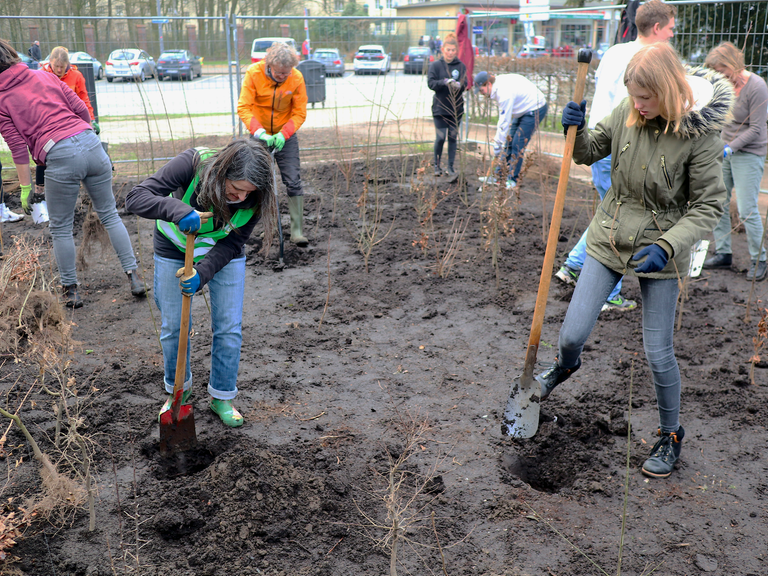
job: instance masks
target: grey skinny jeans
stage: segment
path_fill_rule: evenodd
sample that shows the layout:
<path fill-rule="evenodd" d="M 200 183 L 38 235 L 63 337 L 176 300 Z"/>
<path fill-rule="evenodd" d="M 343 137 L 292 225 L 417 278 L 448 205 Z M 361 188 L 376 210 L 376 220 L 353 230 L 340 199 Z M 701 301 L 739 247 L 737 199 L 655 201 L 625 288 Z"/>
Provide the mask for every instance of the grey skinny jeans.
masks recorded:
<path fill-rule="evenodd" d="M 117 211 L 112 186 L 112 172 L 111 163 L 98 138 L 91 129 L 57 142 L 46 155 L 45 195 L 49 216 L 49 227 L 53 242 L 54 253 L 59 271 L 61 284 L 65 286 L 77 284 L 75 243 L 73 237 L 73 222 L 81 181 L 90 197 L 95 211 L 107 231 L 124 271 L 128 272 L 137 269 L 137 264 L 128 233 Z"/>
<path fill-rule="evenodd" d="M 679 427 L 679 419 L 681 384 L 680 372 L 673 348 L 673 337 L 676 305 L 679 289 L 677 279 L 655 279 L 639 277 L 642 299 L 643 342 L 647 360 L 653 375 L 662 432 L 676 432 Z M 587 255 L 559 334 L 559 364 L 567 368 L 575 366 L 586 342 L 596 323 L 602 307 L 611 291 L 622 275 L 606 267 L 591 256 Z"/>

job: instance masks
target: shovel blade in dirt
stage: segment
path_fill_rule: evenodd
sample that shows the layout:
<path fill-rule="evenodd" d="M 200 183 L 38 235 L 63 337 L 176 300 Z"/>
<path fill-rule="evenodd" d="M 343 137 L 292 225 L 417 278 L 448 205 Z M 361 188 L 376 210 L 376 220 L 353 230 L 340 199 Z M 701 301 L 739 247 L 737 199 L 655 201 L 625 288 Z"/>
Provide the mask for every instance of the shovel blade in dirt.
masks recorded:
<path fill-rule="evenodd" d="M 178 452 L 182 452 L 195 448 L 197 444 L 193 409 L 192 405 L 181 405 L 179 409 L 178 418 L 174 418 L 173 410 L 168 410 L 160 415 L 160 452 L 162 457 L 168 457 Z"/>
<path fill-rule="evenodd" d="M 502 435 L 517 438 L 532 438 L 538 430 L 540 410 L 540 395 L 541 387 L 539 383 L 533 376 L 533 363 L 528 367 L 526 362 L 523 374 L 513 380 L 503 418 L 501 428 Z M 537 352 L 533 352 L 534 360 Z"/>

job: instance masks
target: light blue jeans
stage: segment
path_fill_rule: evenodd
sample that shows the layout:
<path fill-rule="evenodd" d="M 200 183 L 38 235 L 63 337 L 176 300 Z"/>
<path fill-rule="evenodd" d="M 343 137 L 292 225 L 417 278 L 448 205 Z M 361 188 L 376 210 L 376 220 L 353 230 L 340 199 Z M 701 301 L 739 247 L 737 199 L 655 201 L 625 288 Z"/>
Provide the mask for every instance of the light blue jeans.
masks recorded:
<path fill-rule="evenodd" d="M 714 231 L 716 254 L 732 254 L 730 213 L 731 191 L 735 189 L 739 217 L 744 224 L 746 232 L 751 261 L 761 260 L 766 261 L 766 251 L 765 246 L 760 250 L 764 229 L 758 206 L 758 197 L 765 164 L 766 157 L 746 152 L 736 152 L 723 160 L 723 178 L 727 192 L 726 199 L 723 206 L 724 212 Z"/>
<path fill-rule="evenodd" d="M 653 375 L 662 432 L 676 432 L 679 426 L 681 378 L 673 346 L 673 339 L 676 304 L 679 290 L 676 278 L 664 279 L 639 278 L 642 298 L 642 318 L 644 349 L 648 363 Z M 587 255 L 559 334 L 559 364 L 567 369 L 576 365 L 585 344 L 595 325 L 605 299 L 622 275 L 606 267 L 591 256 Z"/>
<path fill-rule="evenodd" d="M 208 284 L 210 298 L 212 331 L 211 368 L 208 387 L 208 392 L 212 397 L 223 400 L 233 400 L 237 394 L 237 379 L 242 343 L 242 320 L 245 268 L 245 257 L 233 260 L 218 272 Z M 175 273 L 184 266 L 184 261 L 155 256 L 154 291 L 155 302 L 161 313 L 161 333 L 160 337 L 164 360 L 164 378 L 165 390 L 170 394 L 174 388 L 183 297 Z M 188 390 L 192 384 L 190 361 L 191 345 L 187 349 L 186 369 L 184 389 Z M 192 324 L 192 315 L 190 311 L 190 327 Z"/>
<path fill-rule="evenodd" d="M 509 176 L 516 182 L 522 167 L 524 152 L 526 147 L 538 127 L 540 121 L 545 118 L 548 110 L 548 105 L 546 104 L 539 109 L 525 114 L 512 120 L 509 133 L 512 138 L 507 142 L 505 154 L 507 162 L 509 166 Z"/>
<path fill-rule="evenodd" d="M 593 182 L 602 201 L 611 185 L 611 155 L 594 163 L 591 167 L 593 178 Z M 581 270 L 584 264 L 586 253 L 586 244 L 587 230 L 585 230 L 577 243 L 570 252 L 565 262 L 566 265 L 574 269 Z M 608 300 L 615 300 L 620 293 L 622 285 L 620 277 L 619 280 L 609 296 Z"/>
<path fill-rule="evenodd" d="M 73 222 L 81 181 L 90 197 L 94 209 L 108 233 L 112 245 L 125 273 L 138 268 L 128 233 L 117 211 L 112 186 L 112 167 L 99 139 L 91 129 L 81 133 L 56 143 L 46 155 L 45 195 L 49 216 L 49 227 L 52 238 L 55 258 L 58 266 L 61 284 L 65 286 L 77 284 L 75 243 L 73 237 Z"/>

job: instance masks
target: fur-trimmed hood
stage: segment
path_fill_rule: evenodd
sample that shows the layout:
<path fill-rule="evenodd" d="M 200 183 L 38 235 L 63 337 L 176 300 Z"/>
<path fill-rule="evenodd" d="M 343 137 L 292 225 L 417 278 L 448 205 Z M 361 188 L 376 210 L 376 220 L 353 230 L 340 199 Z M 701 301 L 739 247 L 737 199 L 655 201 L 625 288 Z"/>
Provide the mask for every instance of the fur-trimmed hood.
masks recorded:
<path fill-rule="evenodd" d="M 677 133 L 679 137 L 693 139 L 713 131 L 720 132 L 731 119 L 731 112 L 735 102 L 735 93 L 731 82 L 722 74 L 712 69 L 704 67 L 687 67 L 687 79 L 693 92 L 695 104 L 693 109 L 681 118 L 679 129 Z"/>

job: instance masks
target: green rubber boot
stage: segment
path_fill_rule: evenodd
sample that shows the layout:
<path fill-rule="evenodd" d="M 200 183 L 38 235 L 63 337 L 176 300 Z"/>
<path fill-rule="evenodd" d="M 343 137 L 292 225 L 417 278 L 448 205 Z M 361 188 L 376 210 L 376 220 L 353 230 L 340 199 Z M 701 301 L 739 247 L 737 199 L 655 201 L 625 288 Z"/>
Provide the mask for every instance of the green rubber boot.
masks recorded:
<path fill-rule="evenodd" d="M 300 247 L 306 247 L 308 244 L 308 240 L 303 234 L 303 212 L 304 200 L 303 196 L 296 196 L 292 197 L 288 196 L 288 202 L 290 217 L 290 226 L 291 230 L 290 241 Z"/>
<path fill-rule="evenodd" d="M 162 414 L 170 410 L 172 405 L 173 398 L 173 394 L 170 394 L 163 405 L 158 415 L 158 422 L 160 422 Z M 189 404 L 189 400 L 193 391 L 190 389 L 183 392 L 181 401 L 182 405 Z"/>
<path fill-rule="evenodd" d="M 212 398 L 210 400 L 209 406 L 212 411 L 217 414 L 225 425 L 233 428 L 242 426 L 244 420 L 242 415 L 233 405 L 232 400 L 223 400 Z"/>

